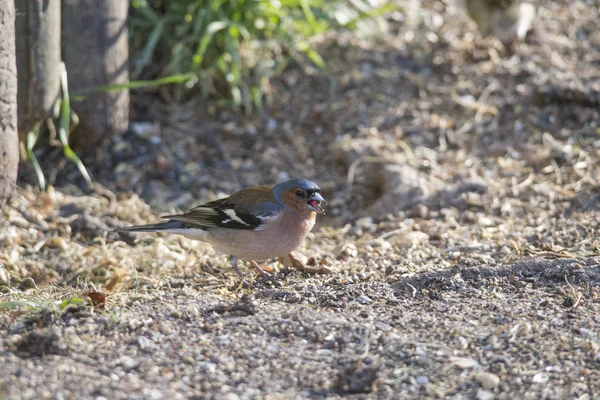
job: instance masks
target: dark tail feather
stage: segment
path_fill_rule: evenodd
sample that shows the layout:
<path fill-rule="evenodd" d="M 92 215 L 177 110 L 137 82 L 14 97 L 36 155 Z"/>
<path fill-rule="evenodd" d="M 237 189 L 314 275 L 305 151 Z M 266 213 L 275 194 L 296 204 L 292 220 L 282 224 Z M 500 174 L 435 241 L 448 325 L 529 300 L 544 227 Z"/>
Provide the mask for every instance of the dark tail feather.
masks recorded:
<path fill-rule="evenodd" d="M 133 226 L 115 229 L 115 231 L 120 232 L 156 232 L 165 231 L 184 228 L 183 223 L 179 221 L 170 220 L 170 221 L 153 224 Z"/>

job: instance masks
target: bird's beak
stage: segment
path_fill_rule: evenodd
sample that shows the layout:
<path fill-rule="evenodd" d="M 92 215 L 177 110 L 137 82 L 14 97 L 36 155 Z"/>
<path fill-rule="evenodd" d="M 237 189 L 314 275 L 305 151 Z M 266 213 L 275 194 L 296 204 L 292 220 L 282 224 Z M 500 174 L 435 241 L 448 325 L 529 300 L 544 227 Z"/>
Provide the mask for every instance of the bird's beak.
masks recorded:
<path fill-rule="evenodd" d="M 325 213 L 324 208 L 323 210 L 322 204 L 327 204 L 327 203 L 324 198 L 319 194 L 321 193 L 313 193 L 309 198 L 307 202 L 307 207 L 308 209 L 324 215 Z"/>

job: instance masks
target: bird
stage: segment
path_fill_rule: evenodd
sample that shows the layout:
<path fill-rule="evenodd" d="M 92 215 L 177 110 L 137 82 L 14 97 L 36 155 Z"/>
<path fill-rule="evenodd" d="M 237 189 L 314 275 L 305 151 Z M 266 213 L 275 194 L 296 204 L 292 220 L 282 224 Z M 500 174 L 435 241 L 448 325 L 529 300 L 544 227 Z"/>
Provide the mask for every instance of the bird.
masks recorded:
<path fill-rule="evenodd" d="M 248 261 L 261 277 L 266 278 L 270 275 L 260 267 L 256 261 L 289 256 L 292 251 L 298 248 L 315 224 L 317 214 L 326 214 L 323 205 L 328 204 L 321 194 L 321 190 L 317 184 L 307 179 L 294 178 L 274 185 L 255 186 L 242 189 L 229 196 L 199 205 L 182 214 L 162 216 L 166 221 L 153 224 L 132 226 L 118 229 L 117 231 L 134 232 L 159 232 L 183 235 L 188 238 L 205 242 L 211 245 L 216 252 L 227 254 L 236 274 L 243 278 L 238 266 L 238 261 Z"/>
<path fill-rule="evenodd" d="M 493 35 L 497 37 L 506 46 L 511 44 L 516 40 L 523 41 L 535 17 L 536 12 L 533 4 L 519 1 L 521 0 L 466 0 L 466 9 L 471 18 L 476 22 L 483 36 Z"/>

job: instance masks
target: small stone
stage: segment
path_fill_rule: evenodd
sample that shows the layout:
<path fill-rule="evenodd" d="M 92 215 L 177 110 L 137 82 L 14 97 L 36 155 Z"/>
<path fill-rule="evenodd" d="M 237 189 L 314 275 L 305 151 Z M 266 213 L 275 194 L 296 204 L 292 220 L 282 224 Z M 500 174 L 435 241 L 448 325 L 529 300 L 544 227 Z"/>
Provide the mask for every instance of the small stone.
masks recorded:
<path fill-rule="evenodd" d="M 363 217 L 356 220 L 356 226 L 362 228 L 367 228 L 373 225 L 373 218 L 371 217 Z"/>
<path fill-rule="evenodd" d="M 360 304 L 367 305 L 372 303 L 372 299 L 367 296 L 363 295 L 362 295 L 358 297 L 357 296 L 357 300 Z"/>
<path fill-rule="evenodd" d="M 375 320 L 374 325 L 376 328 L 385 332 L 388 332 L 392 330 L 394 328 L 388 324 L 385 323 L 380 321 L 376 321 Z"/>
<path fill-rule="evenodd" d="M 537 373 L 539 374 L 534 375 L 533 380 L 532 378 L 533 383 L 544 383 L 548 382 L 550 377 L 549 376 L 548 374 L 544 372 Z"/>
<path fill-rule="evenodd" d="M 56 237 L 51 237 L 46 240 L 45 245 L 47 247 L 53 249 L 62 249 L 66 248 L 66 243 L 63 237 L 54 236 Z"/>
<path fill-rule="evenodd" d="M 420 385 L 425 385 L 430 382 L 427 376 L 419 376 L 415 378 L 416 383 Z"/>
<path fill-rule="evenodd" d="M 147 140 L 153 136 L 160 135 L 160 126 L 159 122 L 132 121 L 129 126 L 132 132 L 138 136 Z"/>
<path fill-rule="evenodd" d="M 9 279 L 9 276 L 8 271 L 4 268 L 0 267 L 0 285 L 8 285 L 10 277 Z"/>
<path fill-rule="evenodd" d="M 410 231 L 391 238 L 390 239 L 393 243 L 401 247 L 407 247 L 418 246 L 427 243 L 431 237 L 427 233 L 419 231 Z"/>
<path fill-rule="evenodd" d="M 485 372 L 480 372 L 475 375 L 475 379 L 482 387 L 484 389 L 488 390 L 493 389 L 498 386 L 500 382 L 500 378 L 496 375 L 491 373 Z"/>
<path fill-rule="evenodd" d="M 392 244 L 390 242 L 382 240 L 381 240 L 377 242 L 379 242 L 379 246 L 381 250 L 387 250 L 392 248 Z"/>
<path fill-rule="evenodd" d="M 22 229 L 27 229 L 29 228 L 31 224 L 24 218 L 19 216 L 13 216 L 9 218 L 9 223 Z"/>
<path fill-rule="evenodd" d="M 158 389 L 154 388 L 150 390 L 149 395 L 150 399 L 156 400 L 160 400 L 164 398 L 164 396 L 162 392 Z"/>
<path fill-rule="evenodd" d="M 267 131 L 271 132 L 275 130 L 277 128 L 278 124 L 276 120 L 272 118 L 270 118 L 267 123 Z"/>
<path fill-rule="evenodd" d="M 598 339 L 598 335 L 592 330 L 585 328 L 580 328 L 579 331 L 582 336 L 589 339 L 596 340 Z"/>
<path fill-rule="evenodd" d="M 358 251 L 356 247 L 353 243 L 345 242 L 335 250 L 333 251 L 343 257 L 355 257 L 358 255 Z"/>
<path fill-rule="evenodd" d="M 138 344 L 140 348 L 140 349 L 144 350 L 148 348 L 151 344 L 150 340 L 144 336 L 139 336 L 137 339 Z"/>
<path fill-rule="evenodd" d="M 409 216 L 411 217 L 425 219 L 427 218 L 429 214 L 429 210 L 427 206 L 421 203 L 419 203 L 412 207 L 409 211 Z"/>
<path fill-rule="evenodd" d="M 485 390 L 481 389 L 480 388 L 477 392 L 476 397 L 477 400 L 492 400 L 495 398 L 495 394 Z"/>
<path fill-rule="evenodd" d="M 495 335 L 490 335 L 492 336 L 488 337 L 488 343 L 491 348 L 497 350 L 495 349 L 499 349 L 501 346 L 501 345 L 497 336 Z"/>
<path fill-rule="evenodd" d="M 121 366 L 122 366 L 125 371 L 129 371 L 134 369 L 138 367 L 139 365 L 139 361 L 128 356 L 123 356 L 119 361 Z"/>
<path fill-rule="evenodd" d="M 131 330 L 135 330 L 142 326 L 144 324 L 142 321 L 135 319 L 131 319 L 128 323 L 130 331 Z"/>
<path fill-rule="evenodd" d="M 471 358 L 461 357 L 450 357 L 450 361 L 451 361 L 453 365 L 461 369 L 466 369 L 479 367 L 479 363 L 475 360 Z"/>
<path fill-rule="evenodd" d="M 419 366 L 426 367 L 432 364 L 432 360 L 429 356 L 425 355 L 421 356 L 420 356 L 416 359 L 415 364 Z"/>
<path fill-rule="evenodd" d="M 280 182 L 285 181 L 289 179 L 290 179 L 289 173 L 282 171 L 278 174 L 277 181 Z"/>
<path fill-rule="evenodd" d="M 240 398 L 237 394 L 230 392 L 226 394 L 221 398 L 224 400 L 240 400 Z"/>
<path fill-rule="evenodd" d="M 493 225 L 495 224 L 493 220 L 487 217 L 481 216 L 480 216 L 477 221 L 478 225 L 485 227 L 495 226 Z"/>

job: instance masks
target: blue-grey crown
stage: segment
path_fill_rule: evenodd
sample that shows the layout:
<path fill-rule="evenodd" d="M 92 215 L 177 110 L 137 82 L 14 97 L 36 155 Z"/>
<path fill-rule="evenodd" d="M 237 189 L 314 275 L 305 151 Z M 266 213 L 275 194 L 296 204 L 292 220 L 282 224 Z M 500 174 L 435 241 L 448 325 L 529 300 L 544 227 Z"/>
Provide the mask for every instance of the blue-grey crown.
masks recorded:
<path fill-rule="evenodd" d="M 280 183 L 274 186 L 274 190 L 278 193 L 288 190 L 294 187 L 297 187 L 303 190 L 310 191 L 320 191 L 319 186 L 314 182 L 307 179 L 294 178 Z"/>

